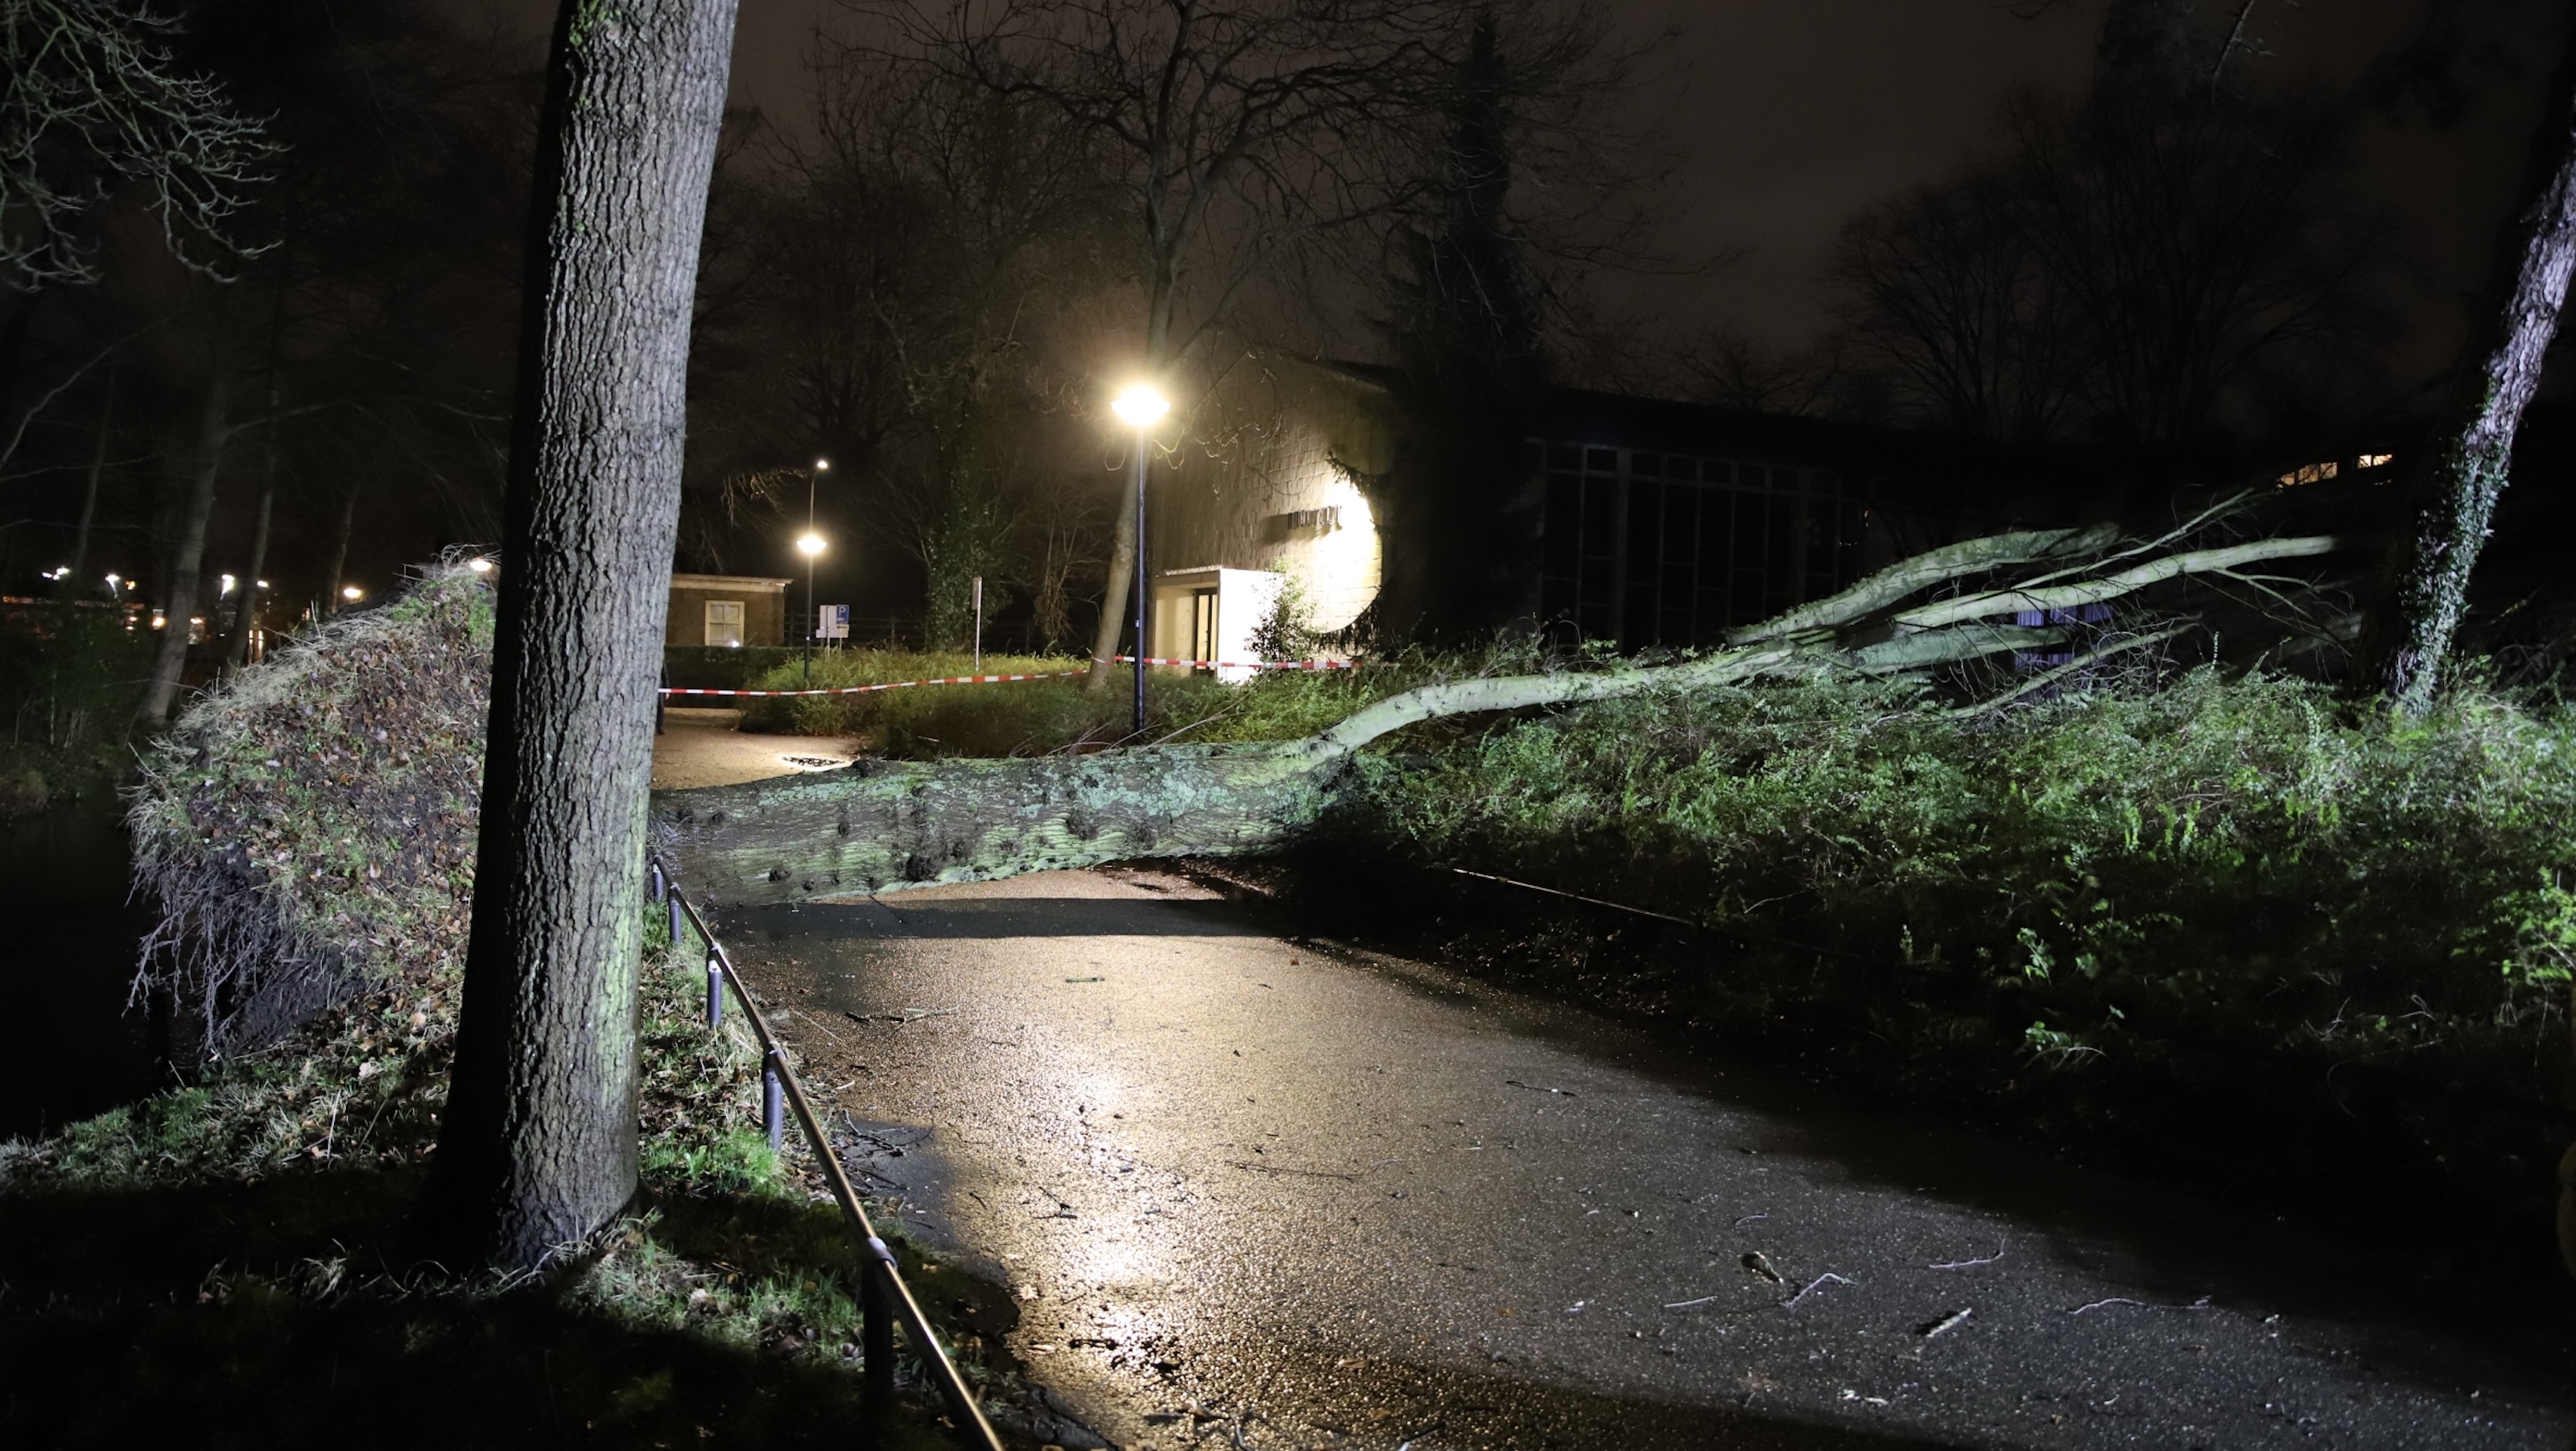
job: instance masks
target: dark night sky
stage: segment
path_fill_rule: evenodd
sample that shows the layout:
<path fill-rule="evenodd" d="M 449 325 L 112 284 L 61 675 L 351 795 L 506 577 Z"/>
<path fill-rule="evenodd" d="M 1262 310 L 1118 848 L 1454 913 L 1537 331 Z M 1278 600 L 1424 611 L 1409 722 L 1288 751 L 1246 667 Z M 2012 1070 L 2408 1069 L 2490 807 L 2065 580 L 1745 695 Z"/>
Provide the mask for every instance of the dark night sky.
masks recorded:
<path fill-rule="evenodd" d="M 1598 0 L 1640 38 L 1674 26 L 1680 33 L 1655 50 L 1636 98 L 1680 158 L 1664 243 L 1674 256 L 1736 255 L 1733 262 L 1704 276 L 1629 279 L 1613 289 L 1614 301 L 1638 312 L 1793 346 L 1811 339 L 1825 320 L 1815 278 L 1819 261 L 1841 223 L 1860 207 L 1943 173 L 1989 132 L 2003 97 L 2017 85 L 2075 86 L 2088 68 L 2102 0 L 2082 0 L 2028 20 L 2001 0 Z M 2490 75 L 2467 118 L 2447 132 L 2373 115 L 2357 131 L 2367 181 L 2393 213 L 2389 247 L 2409 265 L 2397 285 L 2404 337 L 2390 340 L 2396 376 L 2408 381 L 2443 363 L 2456 343 L 2460 296 L 2477 285 L 2535 114 L 2545 58 L 2516 75 Z M 2415 33 L 2429 0 L 2260 0 L 2251 27 L 2269 54 L 2257 60 L 2268 82 L 2347 90 L 2374 60 Z M 839 0 L 745 0 L 738 29 L 736 96 L 793 125 L 805 105 L 800 55 L 816 24 L 847 23 Z M 2502 0 L 2493 7 L 2532 28 L 2521 54 L 2547 56 L 2547 7 Z M 536 37 L 554 10 L 553 0 L 483 0 Z"/>

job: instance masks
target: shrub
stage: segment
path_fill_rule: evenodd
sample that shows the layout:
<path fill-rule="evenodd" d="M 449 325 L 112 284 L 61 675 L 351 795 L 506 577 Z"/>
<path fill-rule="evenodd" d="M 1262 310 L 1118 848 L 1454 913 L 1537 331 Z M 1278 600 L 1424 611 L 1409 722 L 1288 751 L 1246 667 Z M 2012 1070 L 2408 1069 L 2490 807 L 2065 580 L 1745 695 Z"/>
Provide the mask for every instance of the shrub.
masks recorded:
<path fill-rule="evenodd" d="M 1905 685 L 1777 687 L 1616 701 L 1523 720 L 1422 755 L 1369 757 L 1342 828 L 1384 852 L 1493 870 L 1715 923 L 1763 941 L 1805 944 L 1769 955 L 1810 974 L 1819 948 L 2007 997 L 2036 1028 L 2032 1049 L 2063 1065 L 2140 1034 L 2345 1060 L 2438 1062 L 2529 1098 L 2534 1061 L 2563 1062 L 2562 1009 L 2576 952 L 2576 710 L 2463 690 L 2421 724 L 2403 724 L 2307 682 L 2201 671 L 2159 687 L 2081 694 L 1963 719 Z"/>

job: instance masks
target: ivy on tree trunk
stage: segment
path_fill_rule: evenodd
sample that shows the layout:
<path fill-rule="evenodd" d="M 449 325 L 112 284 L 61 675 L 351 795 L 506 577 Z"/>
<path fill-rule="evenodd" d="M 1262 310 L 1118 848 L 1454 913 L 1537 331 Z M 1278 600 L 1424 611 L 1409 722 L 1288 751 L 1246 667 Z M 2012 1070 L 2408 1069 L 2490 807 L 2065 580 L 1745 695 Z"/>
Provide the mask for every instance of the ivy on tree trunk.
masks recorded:
<path fill-rule="evenodd" d="M 654 698 L 680 492 L 687 352 L 705 203 L 726 88 L 736 0 L 565 0 L 552 44 L 523 315 L 476 884 L 453 1075 L 424 1216 L 426 1247 L 451 1269 L 532 1267 L 599 1228 L 626 1204 L 636 1184 L 635 1015 L 642 915 L 639 911 Z"/>
<path fill-rule="evenodd" d="M 2518 423 L 2538 386 L 2576 262 L 2576 29 L 2572 33 L 2532 143 L 2521 205 L 2502 230 L 2488 294 L 2463 350 L 2458 393 L 2415 476 L 2418 504 L 2392 555 L 2391 611 L 2378 661 L 2379 685 L 2400 712 L 2418 717 L 2429 708 L 2466 608 L 2469 579 L 2508 477 Z"/>

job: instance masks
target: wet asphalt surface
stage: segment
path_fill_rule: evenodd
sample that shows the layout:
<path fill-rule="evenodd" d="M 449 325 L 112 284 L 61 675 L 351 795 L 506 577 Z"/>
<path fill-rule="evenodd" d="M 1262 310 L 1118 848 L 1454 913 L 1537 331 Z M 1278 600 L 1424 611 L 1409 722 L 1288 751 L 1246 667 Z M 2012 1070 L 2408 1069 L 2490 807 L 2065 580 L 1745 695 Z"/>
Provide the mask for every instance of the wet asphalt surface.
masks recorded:
<path fill-rule="evenodd" d="M 723 930 L 856 1148 L 849 1161 L 915 1237 L 966 1270 L 1013 1287 L 1021 1318 L 1004 1338 L 1058 1407 L 1115 1446 L 1372 1447 L 2564 1447 L 2570 1440 L 2570 1329 L 2554 1284 L 2519 1295 L 2442 1278 L 2418 1254 L 2372 1252 L 1893 1113 L 1846 1110 L 1806 1085 L 1426 966 L 1271 934 L 1258 913 L 1157 873 L 1066 873 L 854 903 L 737 911 Z"/>

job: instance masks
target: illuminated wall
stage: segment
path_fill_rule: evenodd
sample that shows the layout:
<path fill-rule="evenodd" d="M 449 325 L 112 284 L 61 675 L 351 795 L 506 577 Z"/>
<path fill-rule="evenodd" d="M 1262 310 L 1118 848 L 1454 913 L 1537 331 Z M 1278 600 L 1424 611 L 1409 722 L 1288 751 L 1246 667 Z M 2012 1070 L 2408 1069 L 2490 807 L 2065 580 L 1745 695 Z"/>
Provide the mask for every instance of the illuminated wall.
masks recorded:
<path fill-rule="evenodd" d="M 1149 564 L 1159 578 L 1168 572 L 1215 568 L 1270 571 L 1285 576 L 1300 602 L 1304 627 L 1328 633 L 1350 625 L 1378 596 L 1383 556 L 1376 521 L 1353 470 L 1384 467 L 1387 429 L 1380 390 L 1330 371 L 1286 361 L 1249 369 L 1201 410 L 1191 443 L 1158 462 L 1149 520 L 1152 543 Z M 1157 638 L 1182 626 L 1156 621 Z"/>

